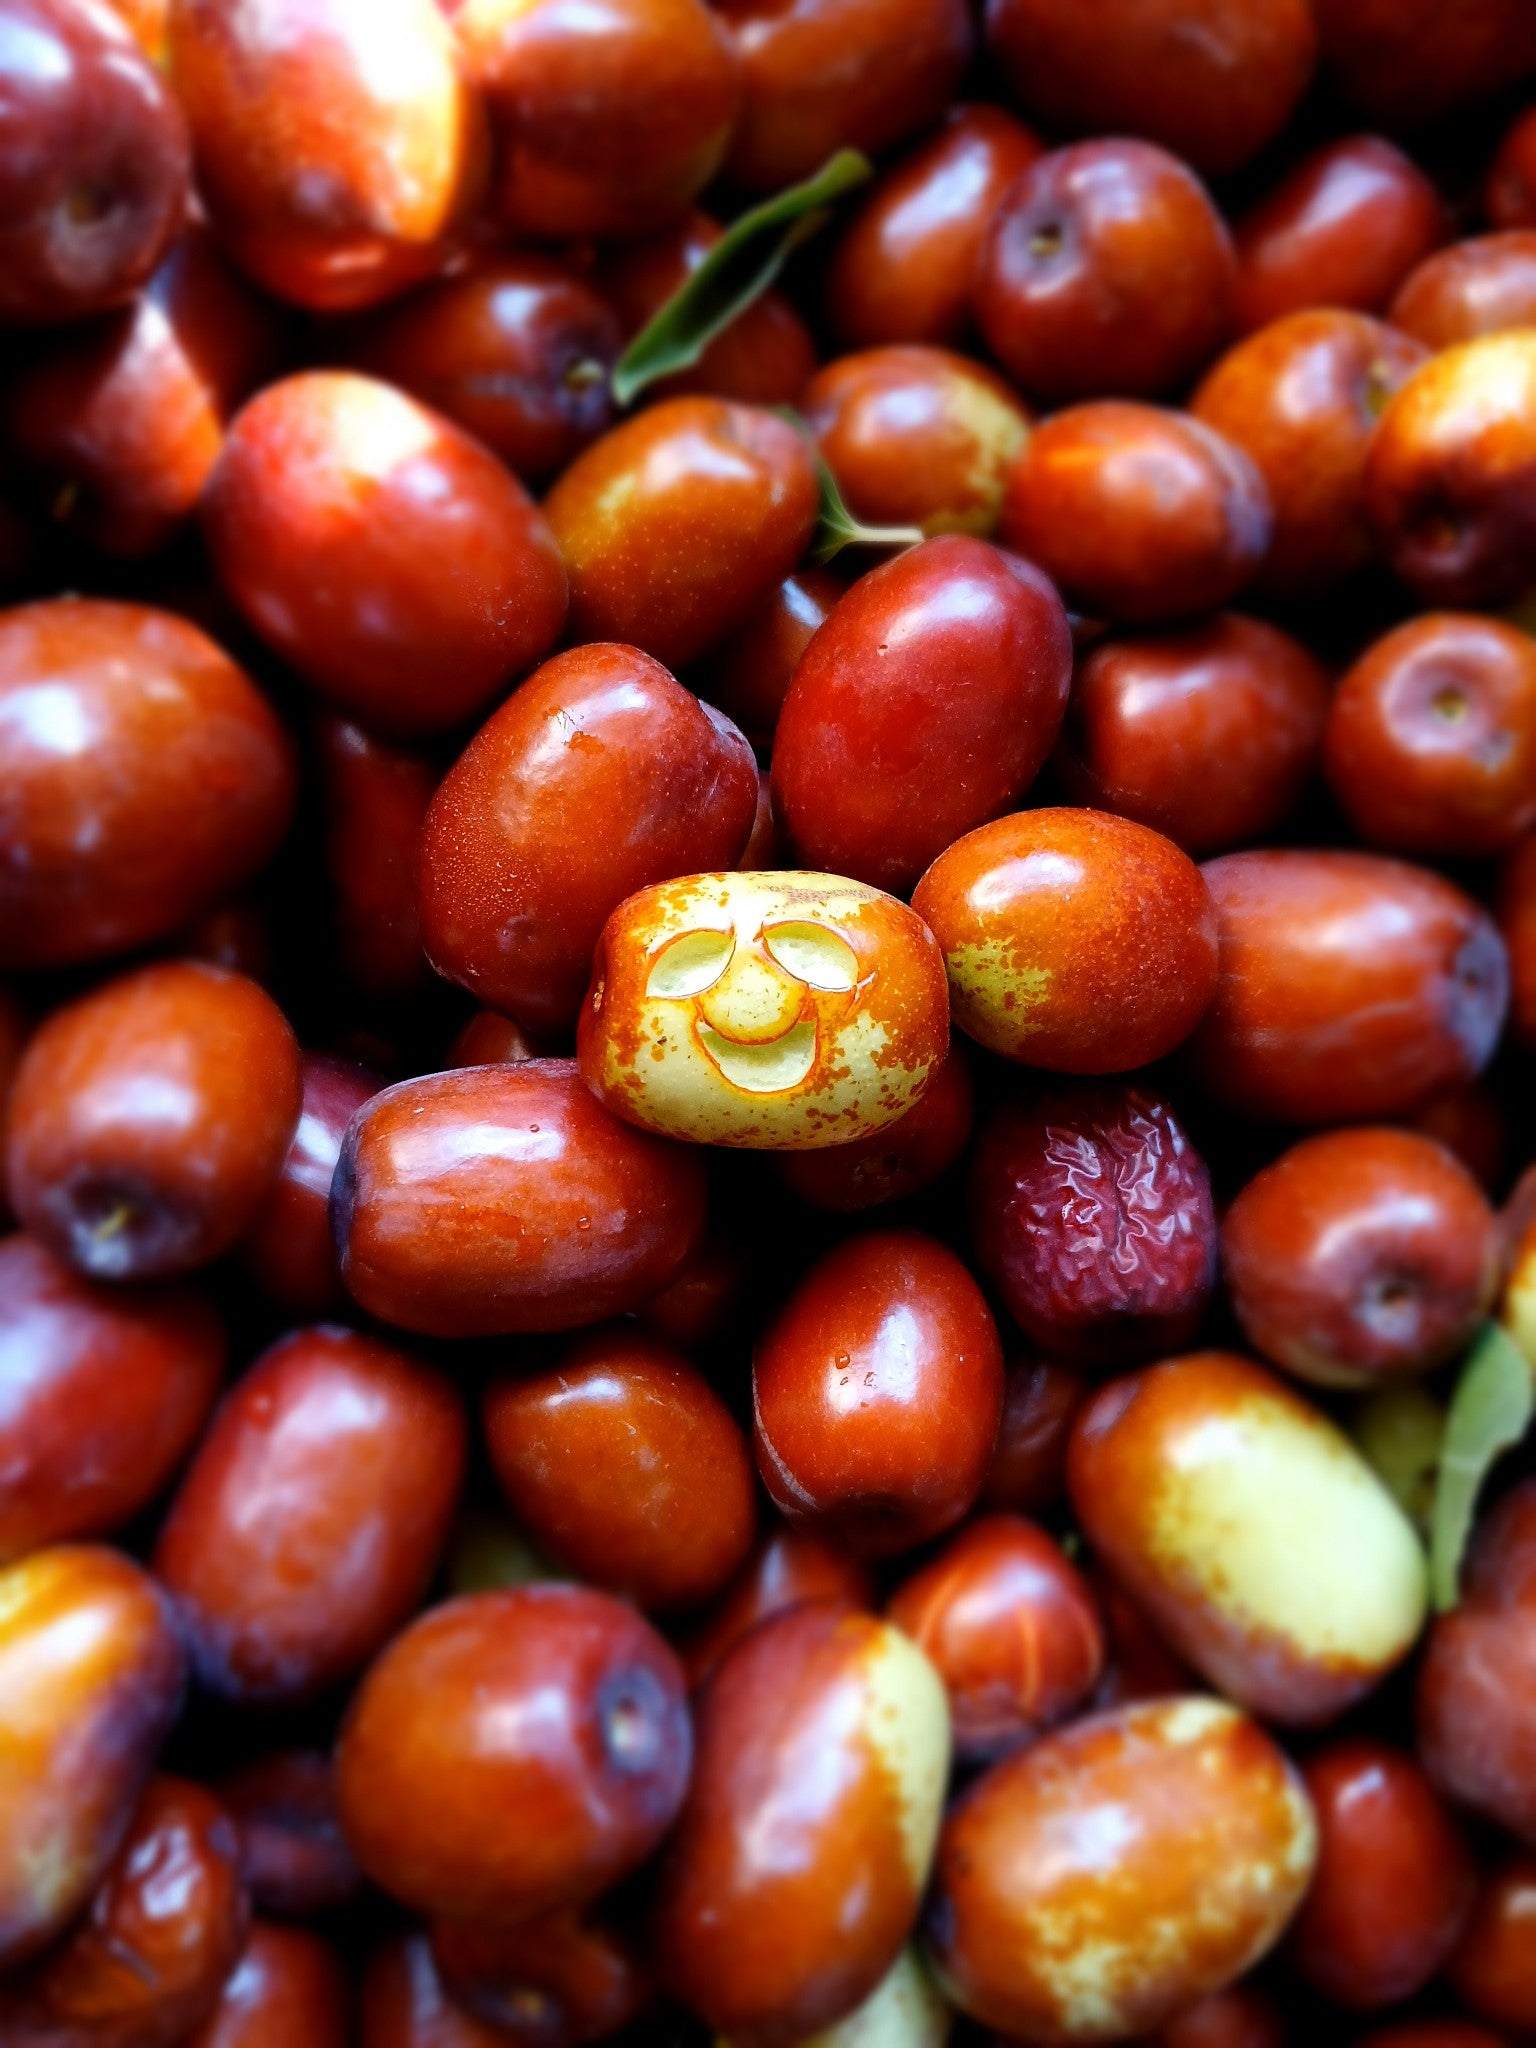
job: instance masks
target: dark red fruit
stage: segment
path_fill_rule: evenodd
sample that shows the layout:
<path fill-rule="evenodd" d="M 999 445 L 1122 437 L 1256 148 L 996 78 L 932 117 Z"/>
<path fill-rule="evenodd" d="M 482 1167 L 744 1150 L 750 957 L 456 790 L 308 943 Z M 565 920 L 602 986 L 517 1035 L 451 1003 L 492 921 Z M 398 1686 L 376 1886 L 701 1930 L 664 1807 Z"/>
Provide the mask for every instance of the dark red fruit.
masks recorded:
<path fill-rule="evenodd" d="M 1207 1169 L 1168 1101 L 1135 1086 L 1057 1093 L 998 1113 L 977 1151 L 971 1182 L 972 1228 L 977 1259 L 1021 1328 L 1049 1354 L 1085 1363 L 1118 1364 L 1177 1351 L 1194 1334 L 1214 1284 L 1217 1260 L 1217 1225 Z"/>

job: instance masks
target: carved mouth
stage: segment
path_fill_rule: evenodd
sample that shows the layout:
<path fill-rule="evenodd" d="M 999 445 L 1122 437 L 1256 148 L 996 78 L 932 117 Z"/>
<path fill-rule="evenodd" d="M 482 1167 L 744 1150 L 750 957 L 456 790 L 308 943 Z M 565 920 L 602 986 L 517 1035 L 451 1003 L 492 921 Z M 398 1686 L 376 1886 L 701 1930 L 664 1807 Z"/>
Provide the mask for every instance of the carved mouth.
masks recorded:
<path fill-rule="evenodd" d="M 815 1020 L 801 1020 L 775 1040 L 765 1043 L 743 1043 L 725 1037 L 701 1021 L 697 1027 L 698 1039 L 709 1059 L 732 1085 L 748 1093 L 772 1093 L 794 1088 L 804 1081 L 815 1063 L 817 1032 Z"/>

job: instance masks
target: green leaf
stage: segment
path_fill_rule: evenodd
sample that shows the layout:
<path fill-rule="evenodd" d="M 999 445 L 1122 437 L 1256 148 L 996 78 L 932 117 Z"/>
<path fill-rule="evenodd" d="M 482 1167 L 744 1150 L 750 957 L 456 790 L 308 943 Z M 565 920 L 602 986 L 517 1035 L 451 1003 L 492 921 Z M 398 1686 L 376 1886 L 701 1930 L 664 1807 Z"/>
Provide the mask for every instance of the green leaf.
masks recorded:
<path fill-rule="evenodd" d="M 1467 1357 L 1450 1404 L 1431 1522 L 1430 1543 L 1430 1581 L 1435 1610 L 1444 1613 L 1457 1605 L 1461 1565 L 1480 1489 L 1494 1461 L 1526 1435 L 1536 1403 L 1536 1383 L 1524 1354 L 1504 1330 L 1488 1323 Z"/>
<path fill-rule="evenodd" d="M 809 552 L 815 563 L 826 564 L 849 545 L 906 547 L 921 542 L 925 537 L 919 527 L 874 527 L 865 525 L 855 519 L 845 504 L 832 471 L 813 443 L 818 472 L 820 496 L 817 523 L 812 535 Z M 803 422 L 785 408 L 779 408 L 808 434 Z"/>
<path fill-rule="evenodd" d="M 695 365 L 712 341 L 774 283 L 790 253 L 830 219 L 833 202 L 872 176 L 872 165 L 861 152 L 843 148 L 813 176 L 740 216 L 672 296 L 630 342 L 615 365 L 611 383 L 616 403 L 625 407 L 652 382 Z"/>
<path fill-rule="evenodd" d="M 1445 1445 L 1446 1417 L 1444 1406 L 1416 1382 L 1384 1387 L 1364 1397 L 1355 1408 L 1351 1430 L 1360 1450 L 1421 1533 L 1427 1535 L 1432 1520 L 1439 1468 Z"/>

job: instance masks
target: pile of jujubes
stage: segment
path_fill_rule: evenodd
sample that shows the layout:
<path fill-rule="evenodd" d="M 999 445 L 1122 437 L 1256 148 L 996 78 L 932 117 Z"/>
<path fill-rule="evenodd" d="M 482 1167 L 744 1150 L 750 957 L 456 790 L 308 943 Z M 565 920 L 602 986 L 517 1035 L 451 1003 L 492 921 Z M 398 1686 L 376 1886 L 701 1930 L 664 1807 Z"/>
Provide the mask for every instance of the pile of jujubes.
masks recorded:
<path fill-rule="evenodd" d="M 945 2048 L 1520 2047 L 1536 2022 L 1536 4 L 1500 0 L 0 0 L 0 2048 Z"/>

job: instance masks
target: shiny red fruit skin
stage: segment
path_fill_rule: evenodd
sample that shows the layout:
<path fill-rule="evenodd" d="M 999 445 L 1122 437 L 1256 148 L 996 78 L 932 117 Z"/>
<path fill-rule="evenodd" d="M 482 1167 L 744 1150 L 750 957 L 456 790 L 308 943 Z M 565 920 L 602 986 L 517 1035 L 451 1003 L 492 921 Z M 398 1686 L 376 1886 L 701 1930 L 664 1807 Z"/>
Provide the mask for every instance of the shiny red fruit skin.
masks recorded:
<path fill-rule="evenodd" d="M 506 2048 L 506 2034 L 485 2024 L 452 1999 L 441 1980 L 426 1932 L 397 1935 L 373 1953 L 363 1974 L 358 2001 L 358 2048 Z"/>
<path fill-rule="evenodd" d="M 0 1413 L 0 1468 L 6 1475 L 0 1498 L 0 1565 L 57 1541 L 110 1534 L 156 1496 L 192 1448 L 216 1397 L 225 1357 L 224 1327 L 212 1303 L 188 1288 L 116 1291 L 83 1280 L 35 1240 L 20 1233 L 0 1240 L 0 1372 L 7 1392 Z"/>
<path fill-rule="evenodd" d="M 783 294 L 770 287 L 708 343 L 696 364 L 658 380 L 652 388 L 656 396 L 701 394 L 764 406 L 797 404 L 817 362 L 816 342 L 801 315 Z M 679 223 L 655 235 L 623 244 L 600 272 L 605 299 L 618 315 L 626 340 L 640 332 L 702 263 L 726 231 L 713 217 L 694 207 Z"/>
<path fill-rule="evenodd" d="M 420 994 L 432 978 L 423 948 L 418 900 L 419 853 L 424 821 L 442 774 L 442 763 L 415 746 L 382 739 L 351 719 L 322 711 L 312 721 L 324 823 L 324 856 L 331 925 L 341 971 L 353 989 L 373 1003 L 399 1003 Z"/>
<path fill-rule="evenodd" d="M 1249 333 L 1291 313 L 1323 306 L 1381 313 L 1401 283 L 1447 233 L 1446 212 L 1431 180 L 1401 151 L 1379 136 L 1359 135 L 1330 143 L 1304 159 L 1242 218 L 1236 227 L 1238 325 Z"/>
<path fill-rule="evenodd" d="M 0 2037 L 20 2048 L 98 2048 L 180 2048 L 213 2011 L 246 1938 L 249 1914 L 236 1830 L 219 1803 L 200 1786 L 179 1778 L 158 1775 L 147 1787 L 121 1849 L 82 1916 L 58 1943 L 17 1974 L 0 1981 Z"/>
<path fill-rule="evenodd" d="M 816 523 L 818 494 L 813 452 L 802 433 L 768 409 L 694 395 L 666 400 L 620 422 L 572 461 L 549 493 L 543 506 L 570 579 L 570 638 L 631 644 L 675 670 L 712 652 L 746 622 L 801 559 Z"/>
<path fill-rule="evenodd" d="M 421 835 L 420 896 L 423 941 L 438 971 L 537 1033 L 569 1028 L 582 1006 L 602 925 L 623 899 L 655 882 L 737 865 L 753 825 L 759 785 L 751 749 L 738 729 L 637 647 L 596 641 L 545 662 L 481 727 L 433 797 Z"/>
<path fill-rule="evenodd" d="M 1025 1357 L 1010 1360 L 1006 1369 L 1002 1416 L 981 1498 L 986 1507 L 1023 1515 L 1034 1515 L 1054 1505 L 1065 1492 L 1068 1443 L 1074 1419 L 1089 1395 L 1089 1382 L 1082 1373 L 1053 1359 Z"/>
<path fill-rule="evenodd" d="M 903 893 L 954 840 L 1016 806 L 1050 753 L 1065 708 L 1071 677 L 1071 642 L 1065 614 L 1053 588 L 1030 564 L 969 536 L 944 534 L 865 574 L 834 608 L 799 660 L 777 724 L 773 754 L 774 812 L 804 866 Z"/>
<path fill-rule="evenodd" d="M 1285 2019 L 1274 1997 L 1265 1990 L 1252 1987 L 1250 1980 L 1241 1980 L 1225 1989 L 1211 1993 L 1170 2020 L 1149 2039 L 1156 2048 L 1286 2048 Z"/>
<path fill-rule="evenodd" d="M 754 1440 L 760 1473 L 777 1507 L 793 1523 L 875 1558 L 910 1548 L 961 1520 L 978 1495 L 996 1433 L 1003 1390 L 1002 1354 L 993 1319 L 974 1280 L 950 1250 L 915 1231 L 886 1230 L 857 1236 L 819 1262 L 794 1291 L 758 1343 L 753 1366 Z"/>
<path fill-rule="evenodd" d="M 291 1334 L 262 1356 L 230 1394 L 182 1482 L 155 1548 L 155 1571 L 174 1600 L 200 1683 L 219 1696 L 242 1704 L 296 1704 L 353 1673 L 386 1643 L 419 1604 L 440 1558 L 463 1476 L 467 1435 L 461 1399 L 448 1381 L 393 1347 L 334 1325 Z"/>
<path fill-rule="evenodd" d="M 701 697 L 720 708 L 764 753 L 770 750 L 777 721 L 799 660 L 809 642 L 845 591 L 844 581 L 830 568 L 811 566 L 786 577 L 749 619 L 719 646 L 693 675 Z M 743 865 L 762 866 L 770 863 L 744 861 Z"/>
<path fill-rule="evenodd" d="M 0 410 L 6 439 L 48 517 L 109 555 L 138 559 L 166 545 L 192 513 L 222 445 L 226 423 L 238 404 L 279 363 L 281 334 L 272 310 L 225 265 L 209 235 L 195 228 L 182 235 L 132 305 L 59 341 L 13 379 Z"/>
<path fill-rule="evenodd" d="M 1202 868 L 1217 910 L 1220 967 L 1214 1000 L 1191 1040 L 1187 1057 L 1202 1086 L 1219 1105 L 1249 1116 L 1303 1124 L 1391 1117 L 1483 1070 L 1497 1043 L 1508 1000 L 1508 961 L 1492 919 L 1471 899 L 1430 870 L 1356 851 L 1251 850 L 1222 856 Z"/>
<path fill-rule="evenodd" d="M 1229 611 L 1189 628 L 1114 636 L 1089 649 L 1078 663 L 1054 766 L 1072 801 L 1120 815 L 1159 831 L 1196 859 L 1265 837 L 1290 814 L 1315 769 L 1329 701 L 1328 681 L 1322 666 L 1301 642 L 1260 620 Z"/>
<path fill-rule="evenodd" d="M 199 194 L 226 249 L 268 290 L 313 312 L 338 312 L 378 303 L 439 269 L 481 193 L 486 165 L 484 107 L 458 68 L 448 26 L 430 0 L 383 0 L 362 8 L 347 0 L 277 0 L 253 10 L 236 0 L 176 0 L 167 13 L 168 68 L 192 129 Z"/>
<path fill-rule="evenodd" d="M 547 1583 L 461 1597 L 429 1611 L 393 1640 L 353 1697 L 338 1750 L 338 1798 L 343 1827 L 360 1864 L 375 1882 L 420 1913 L 500 1924 L 592 1899 L 646 1860 L 670 1828 L 687 1788 L 693 1742 L 681 1667 L 663 1639 L 628 1605 L 580 1586 Z"/>
<path fill-rule="evenodd" d="M 149 1574 L 118 1551 L 95 1545 L 64 1545 L 36 1552 L 0 1574 L 0 1695 L 4 1701 L 0 1791 L 7 1826 L 0 1833 L 0 1966 L 9 1971 L 62 1933 L 96 1893 L 123 1844 L 161 1748 L 179 1716 L 185 1690 L 186 1660 L 168 1600 Z"/>
<path fill-rule="evenodd" d="M 506 1927 L 439 1920 L 432 1929 L 432 1956 L 451 1996 L 515 2048 L 581 2048 L 621 2032 L 642 2014 L 655 1988 L 640 1946 L 597 1918 L 567 1909 Z"/>
<path fill-rule="evenodd" d="M 1222 1254 L 1230 1303 L 1253 1348 L 1289 1372 L 1320 1385 L 1372 1387 L 1431 1371 L 1464 1351 L 1495 1298 L 1500 1244 L 1494 1212 L 1470 1173 L 1438 1143 L 1413 1131 L 1358 1126 L 1307 1138 L 1280 1155 L 1239 1190 L 1222 1221 Z"/>
<path fill-rule="evenodd" d="M 1209 1004 L 1218 973 L 1215 907 L 1194 863 L 1164 835 L 1108 812 L 1054 806 L 1012 813 L 968 834 L 941 853 L 913 892 L 913 908 L 932 930 L 946 959 L 953 1022 L 989 1049 L 1023 1065 L 1060 1073 L 1095 1075 L 1127 1071 L 1166 1056 L 1189 1036 Z"/>
<path fill-rule="evenodd" d="M 243 975 L 195 962 L 166 962 L 109 981 L 53 1012 L 28 1043 L 10 1099 L 6 1167 L 12 1204 L 27 1229 L 80 1271 L 103 1280 L 145 1280 L 181 1276 L 235 1245 L 282 1169 L 302 1105 L 299 1058 L 291 1027 L 267 993 Z"/>
<path fill-rule="evenodd" d="M 978 263 L 972 304 L 990 351 L 1025 394 L 1050 405 L 1110 395 L 1155 398 L 1185 386 L 1219 350 L 1230 332 L 1236 270 L 1228 228 L 1198 177 L 1177 157 L 1145 140 L 1109 138 L 1084 142 L 1038 159 L 1009 190 L 996 209 Z"/>
<path fill-rule="evenodd" d="M 1452 244 L 1425 259 L 1406 279 L 1389 309 L 1392 323 L 1435 350 L 1485 334 L 1531 324 L 1536 314 L 1536 236 L 1528 229 L 1514 229 L 1502 234 L 1476 236 Z"/>
<path fill-rule="evenodd" d="M 4 137 L 0 160 L 0 317 L 7 323 L 68 321 L 124 305 L 147 280 L 185 222 L 189 193 L 189 143 L 184 112 L 157 69 L 147 61 L 116 13 L 105 5 L 57 4 L 57 0 L 11 0 L 9 41 L 0 71 Z"/>
<path fill-rule="evenodd" d="M 1189 401 L 1192 412 L 1244 451 L 1263 476 L 1274 517 L 1269 544 L 1254 579 L 1254 590 L 1284 601 L 1307 598 L 1336 585 L 1368 563 L 1375 553 L 1366 506 L 1367 461 L 1382 410 L 1428 355 L 1420 344 L 1379 319 L 1335 308 L 1317 307 L 1278 319 L 1237 343 L 1209 370 Z"/>
<path fill-rule="evenodd" d="M 1532 1913 L 1536 1906 L 1536 1858 L 1527 1850 L 1494 1863 L 1481 1880 L 1473 1910 L 1448 1967 L 1448 1976 L 1459 1997 L 1473 2012 L 1519 2036 L 1536 2029 L 1536 1960 L 1529 1937 Z"/>
<path fill-rule="evenodd" d="M 492 1382 L 484 1402 L 484 1433 L 491 1460 L 517 1520 L 541 1550 L 589 1582 L 634 1601 L 645 1610 L 689 1608 L 719 1593 L 747 1557 L 755 1533 L 756 1507 L 750 1454 L 741 1428 L 706 1378 L 669 1346 L 620 1325 L 576 1339 L 547 1371 L 524 1371 Z"/>
<path fill-rule="evenodd" d="M 1288 1954 L 1293 1965 L 1308 1983 L 1333 2003 L 1357 2010 L 1373 2010 L 1405 2001 L 1430 1981 L 1446 1963 L 1472 1906 L 1476 1869 L 1469 1844 L 1410 1753 L 1372 1738 L 1340 1738 L 1306 1760 L 1301 1769 L 1320 1824 L 1320 1855 L 1313 1882 L 1288 1935 Z"/>
<path fill-rule="evenodd" d="M 898 1630 L 838 1603 L 818 1601 L 778 1613 L 736 1644 L 698 1697 L 698 1749 L 688 1798 L 656 1878 L 650 1925 L 662 1983 L 718 2031 L 748 2048 L 790 2048 L 857 2007 L 892 1966 L 917 1917 L 949 1747 L 942 1689 L 931 1669 Z M 765 1839 L 783 1847 L 766 1857 L 758 1847 Z"/>
<path fill-rule="evenodd" d="M 525 483 L 535 484 L 554 474 L 610 422 L 613 406 L 606 379 L 620 350 L 619 324 L 606 301 L 574 272 L 530 251 L 483 255 L 461 274 L 438 279 L 358 322 L 348 354 L 354 366 L 402 388 L 482 441 Z"/>
<path fill-rule="evenodd" d="M 296 1320 L 311 1320 L 343 1309 L 345 1302 L 329 1220 L 329 1195 L 343 1139 L 354 1114 L 383 1086 L 382 1079 L 356 1064 L 324 1054 L 301 1053 L 302 1106 L 285 1162 L 242 1239 L 241 1256 L 247 1271 L 269 1301 Z"/>
<path fill-rule="evenodd" d="M 700 1629 L 685 1644 L 682 1651 L 692 1690 L 697 1693 L 733 1646 L 768 1617 L 811 1601 L 830 1601 L 870 1611 L 876 1606 L 871 1569 L 844 1547 L 807 1532 L 780 1524 L 767 1536 L 737 1578 L 711 1610 Z"/>
<path fill-rule="evenodd" d="M 239 1961 L 224 1982 L 216 2009 L 186 2048 L 295 2048 L 348 2048 L 350 2002 L 346 1974 L 338 1956 L 322 1939 L 301 1929 L 260 1921 L 252 1925 Z"/>
<path fill-rule="evenodd" d="M 931 138 L 886 170 L 843 232 L 829 263 L 827 289 L 828 313 L 842 343 L 852 348 L 906 342 L 953 346 L 963 342 L 970 320 L 970 300 L 975 264 L 995 208 L 1014 181 L 1042 152 L 1042 144 L 1029 130 L 998 105 L 964 102 L 951 106 Z"/>
<path fill-rule="evenodd" d="M 519 236 L 561 240 L 641 233 L 661 228 L 677 218 L 719 168 L 741 104 L 740 66 L 725 26 L 702 0 L 604 0 L 595 10 L 563 0 L 454 0 L 450 7 L 462 67 L 490 108 L 500 159 L 495 206 L 501 227 Z"/>
<path fill-rule="evenodd" d="M 996 528 L 1008 473 L 1030 430 L 1030 413 L 1008 380 L 972 357 L 932 346 L 896 344 L 855 352 L 827 362 L 807 384 L 800 407 L 849 512 L 859 523 L 878 528 L 917 528 L 923 535 L 962 534 L 987 539 Z"/>
<path fill-rule="evenodd" d="M 943 1992 L 968 2017 L 1005 2035 L 1060 2047 L 1141 2037 L 1244 1972 L 1273 1945 L 1306 1885 L 1316 1847 L 1312 1815 L 1296 1771 L 1260 1726 L 1225 1703 L 1197 1695 L 1129 1705 L 1078 1720 L 994 1765 L 971 1781 L 949 1808 L 926 1913 L 927 1947 Z M 1086 2008 L 1082 1959 L 1092 1959 Z"/>
<path fill-rule="evenodd" d="M 95 961 L 162 939 L 250 878 L 273 854 L 292 820 L 297 771 L 291 742 L 264 696 L 208 637 L 182 618 L 146 606 L 63 597 L 0 612 L 0 710 L 5 714 L 7 775 L 0 810 L 0 968 L 25 970 Z M 49 741 L 46 713 L 90 741 L 61 753 Z"/>
<path fill-rule="evenodd" d="M 1191 18 L 1185 0 L 1104 0 L 1089 10 L 1070 0 L 989 0 L 985 36 L 1011 96 L 1053 133 L 1142 134 L 1181 154 L 1207 175 L 1229 172 L 1247 161 L 1283 127 L 1312 74 L 1318 35 L 1305 0 L 1217 0 Z"/>
<path fill-rule="evenodd" d="M 878 153 L 919 132 L 941 115 L 972 53 L 974 37 L 968 10 L 956 0 L 794 0 L 787 7 L 764 0 L 731 0 L 720 8 L 743 62 L 743 103 L 726 161 L 727 175 L 752 192 L 771 192 L 812 174 L 840 146 Z"/>
<path fill-rule="evenodd" d="M 365 1103 L 348 1130 L 331 1190 L 332 1222 L 347 1291 L 372 1315 L 425 1335 L 460 1336 L 569 1329 L 636 1309 L 672 1278 L 704 1234 L 706 1173 L 696 1149 L 657 1138 L 611 1116 L 583 1086 L 573 1060 L 542 1059 L 509 1066 L 467 1068 L 396 1084 Z"/>
<path fill-rule="evenodd" d="M 1239 445 L 1191 414 L 1123 399 L 1095 399 L 1054 414 L 1031 432 L 1008 475 L 997 533 L 998 543 L 1031 559 L 1056 581 L 1068 603 L 1090 616 L 1122 623 L 1152 623 L 1204 614 L 1228 603 L 1259 573 L 1273 533 L 1273 510 L 1261 471 Z"/>
<path fill-rule="evenodd" d="M 1520 1481 L 1479 1523 L 1462 1570 L 1460 1606 L 1433 1621 L 1418 1674 L 1416 1748 L 1437 1790 L 1461 1807 L 1495 1823 L 1528 1847 L 1536 1848 L 1536 1732 L 1523 1708 L 1536 1673 L 1536 1480 Z"/>
<path fill-rule="evenodd" d="M 1335 793 L 1362 841 L 1388 851 L 1447 861 L 1505 854 L 1536 821 L 1536 646 L 1524 631 L 1474 614 L 1433 612 L 1420 615 L 1374 642 L 1342 677 L 1331 703 L 1323 744 L 1324 767 Z"/>
<path fill-rule="evenodd" d="M 271 383 L 237 414 L 202 499 L 201 527 L 221 583 L 256 631 L 328 701 L 384 732 L 411 734 L 447 730 L 477 712 L 550 650 L 566 620 L 566 568 L 544 518 L 523 488 L 487 449 L 451 422 L 386 384 L 350 373 L 314 370 Z"/>
<path fill-rule="evenodd" d="M 1008 1514 L 974 1518 L 926 1565 L 896 1588 L 886 1614 L 924 1650 L 944 1681 L 949 1697 L 956 1757 L 967 1763 L 990 1761 L 1028 1743 L 1050 1727 L 1074 1716 L 1090 1699 L 1105 1662 L 1104 1632 L 1092 1591 L 1053 1539 L 1039 1526 Z"/>

